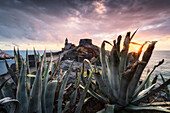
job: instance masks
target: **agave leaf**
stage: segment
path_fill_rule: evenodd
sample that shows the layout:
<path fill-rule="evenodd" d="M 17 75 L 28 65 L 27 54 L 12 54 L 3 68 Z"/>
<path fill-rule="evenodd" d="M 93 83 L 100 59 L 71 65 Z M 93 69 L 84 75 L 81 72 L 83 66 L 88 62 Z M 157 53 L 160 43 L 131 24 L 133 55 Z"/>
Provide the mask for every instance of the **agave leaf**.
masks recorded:
<path fill-rule="evenodd" d="M 0 84 L 0 90 L 1 90 L 3 86 L 4 86 L 6 82 L 9 82 L 7 81 L 11 78 L 9 78 L 5 80 Z"/>
<path fill-rule="evenodd" d="M 31 73 L 30 72 L 30 69 L 29 66 L 30 68 L 29 63 L 29 59 L 28 54 L 28 50 L 26 50 L 26 62 L 27 70 L 27 74 Z"/>
<path fill-rule="evenodd" d="M 54 63 L 51 68 L 51 73 L 52 73 L 50 77 L 49 78 L 51 79 L 58 73 L 60 69 L 59 70 L 60 60 L 60 54 L 57 62 L 58 63 Z"/>
<path fill-rule="evenodd" d="M 38 55 L 38 62 L 42 61 L 41 60 L 41 56 L 39 52 L 40 51 L 37 51 Z M 46 56 L 46 50 L 44 50 L 44 56 Z M 45 59 L 44 58 L 44 60 L 45 60 Z"/>
<path fill-rule="evenodd" d="M 19 101 L 16 99 L 11 99 L 10 97 L 6 97 L 1 99 L 0 100 L 0 105 L 2 106 L 4 104 L 9 103 L 11 104 L 7 105 L 5 110 L 2 109 L 4 108 L 0 108 L 1 112 L 6 113 L 6 112 L 13 113 L 14 113 L 16 109 L 19 104 Z"/>
<path fill-rule="evenodd" d="M 143 103 L 139 105 L 141 106 L 169 106 L 170 104 L 170 102 L 154 102 L 152 103 Z"/>
<path fill-rule="evenodd" d="M 133 97 L 134 99 L 133 98 L 132 103 L 140 99 L 147 93 L 152 90 L 157 83 L 156 83 L 152 85 L 146 89 L 140 92 L 137 96 L 138 97 Z"/>
<path fill-rule="evenodd" d="M 80 113 L 81 110 L 84 102 L 85 96 L 86 98 L 87 91 L 91 83 L 92 79 L 92 73 L 93 73 L 92 71 L 89 75 L 89 81 L 88 79 L 86 86 L 85 84 L 85 89 L 83 91 L 82 96 L 81 94 L 80 99 L 78 103 L 77 107 L 75 111 L 75 113 Z"/>
<path fill-rule="evenodd" d="M 158 92 L 162 89 L 166 87 L 166 86 L 170 84 L 170 79 L 166 80 L 168 81 L 164 81 L 166 82 L 162 84 L 158 87 L 154 89 L 141 98 L 134 102 L 134 104 L 137 104 L 142 101 L 146 99 L 154 94 Z"/>
<path fill-rule="evenodd" d="M 84 71 L 82 69 L 81 71 L 77 77 L 77 81 L 76 79 L 74 86 L 75 89 L 72 93 L 70 97 L 70 100 L 64 109 L 63 112 L 66 112 L 69 108 L 70 107 L 74 105 L 76 101 L 78 92 L 78 88 L 81 77 L 81 74 L 82 76 Z M 83 64 L 82 67 L 83 69 Z"/>
<path fill-rule="evenodd" d="M 29 61 L 28 50 L 26 50 L 26 60 L 27 74 L 29 75 L 30 74 L 30 70 Z M 33 79 L 29 77 L 27 80 L 27 84 L 28 92 L 30 92 L 30 88 L 32 85 L 31 79 Z M 29 76 L 27 76 L 27 77 L 28 77 Z"/>
<path fill-rule="evenodd" d="M 127 58 L 127 63 L 126 61 L 127 69 L 131 66 L 137 61 L 138 61 L 138 57 L 137 59 L 138 53 L 133 52 L 129 52 L 131 53 L 128 53 Z"/>
<path fill-rule="evenodd" d="M 22 56 L 20 54 L 19 47 L 17 50 L 17 54 L 18 58 L 17 56 L 18 60 L 18 69 L 19 73 L 20 73 L 22 65 Z"/>
<path fill-rule="evenodd" d="M 127 105 L 128 103 L 128 96 L 127 98 L 128 94 L 128 87 L 132 78 L 134 75 L 136 71 L 137 67 L 140 62 L 135 62 L 137 63 L 133 63 L 135 64 L 129 69 L 122 74 L 121 82 L 120 89 L 119 98 L 118 103 L 123 106 Z"/>
<path fill-rule="evenodd" d="M 41 98 L 42 108 L 42 113 L 46 113 L 47 112 L 46 109 L 46 104 L 45 100 L 46 92 L 47 85 L 49 74 L 48 75 L 49 71 L 49 67 L 51 67 L 53 58 L 51 53 L 51 57 L 50 62 L 49 62 L 47 67 L 45 67 L 45 70 L 43 74 L 44 79 L 42 85 L 42 94 Z M 46 53 L 47 52 L 44 52 L 44 56 L 45 54 L 44 59 L 45 60 L 46 60 Z M 46 61 L 45 61 L 44 61 L 44 65 L 46 65 Z"/>
<path fill-rule="evenodd" d="M 44 52 L 45 57 L 44 55 L 44 66 L 43 67 L 45 71 L 47 67 L 47 66 L 46 53 L 46 49 Z M 52 53 L 51 54 L 52 56 Z M 44 75 L 43 76 L 44 78 Z"/>
<path fill-rule="evenodd" d="M 122 37 L 120 34 L 117 39 L 117 45 L 116 43 L 117 47 L 116 45 L 117 49 L 117 53 L 120 58 L 120 45 Z"/>
<path fill-rule="evenodd" d="M 10 102 L 14 102 L 18 103 L 20 102 L 16 99 L 11 99 L 10 97 L 6 97 L 1 99 L 0 100 L 0 104 L 4 104 Z"/>
<path fill-rule="evenodd" d="M 38 56 L 36 51 L 34 47 L 34 53 L 35 65 L 36 69 L 38 69 L 38 65 L 37 65 L 39 61 L 38 60 Z"/>
<path fill-rule="evenodd" d="M 147 107 L 140 106 L 128 105 L 130 106 L 126 107 L 126 109 L 131 110 L 152 110 L 156 111 L 154 110 L 159 111 L 166 112 L 170 112 L 170 110 L 167 109 L 162 107 L 157 107 L 153 106 L 155 107 L 149 106 L 150 107 L 146 106 Z"/>
<path fill-rule="evenodd" d="M 139 45 L 143 45 L 136 42 L 129 42 L 132 44 Z"/>
<path fill-rule="evenodd" d="M 98 99 L 98 100 L 101 100 L 104 101 L 105 103 L 107 103 L 107 99 L 106 98 L 99 95 L 93 89 L 89 88 L 89 92 L 91 95 Z M 94 72 L 92 71 L 93 68 L 92 68 L 92 66 L 89 60 L 86 59 L 85 58 L 82 65 L 82 69 L 81 70 L 82 72 L 84 72 L 85 61 L 89 64 L 90 68 L 91 69 L 91 72 Z M 85 80 L 84 80 L 83 73 L 81 74 L 81 79 L 84 84 L 86 84 Z M 104 83 L 102 83 L 103 81 L 100 75 L 99 79 L 102 81 L 101 84 L 104 86 Z M 107 95 L 110 95 L 110 98 L 113 100 L 114 98 L 110 95 L 110 93 L 107 93 Z M 109 88 L 106 88 L 105 86 L 106 90 Z M 110 90 L 112 90 L 110 89 Z M 88 75 L 88 74 L 87 75 Z M 99 83 L 100 84 L 100 83 Z M 111 87 L 110 87 L 111 88 Z M 114 101 L 115 101 L 115 100 Z"/>
<path fill-rule="evenodd" d="M 119 93 L 118 95 L 120 88 L 120 82 L 119 69 L 119 65 L 120 61 L 119 57 L 117 53 L 116 43 L 114 40 L 114 45 L 111 51 L 110 56 L 110 70 L 111 76 L 110 74 L 109 78 L 111 82 L 111 85 L 113 93 L 113 94 L 116 98 L 117 100 L 118 98 Z M 107 63 L 107 60 L 106 61 Z"/>
<path fill-rule="evenodd" d="M 146 83 L 145 88 L 148 88 L 150 85 L 150 77 L 149 77 L 147 82 Z M 146 76 L 147 74 L 148 76 L 149 71 L 150 73 L 150 68 L 149 70 L 148 68 Z M 146 78 L 145 77 L 145 79 L 146 79 Z"/>
<path fill-rule="evenodd" d="M 144 41 L 146 42 L 142 44 L 138 51 L 138 60 L 142 52 L 143 47 L 147 44 L 148 41 Z"/>
<path fill-rule="evenodd" d="M 114 113 L 115 107 L 115 105 L 107 105 L 107 108 L 105 108 L 97 112 L 98 113 Z"/>
<path fill-rule="evenodd" d="M 16 68 L 16 72 L 19 73 L 18 58 L 18 57 L 15 47 L 14 48 L 14 55 Z"/>
<path fill-rule="evenodd" d="M 89 88 L 89 91 L 88 92 L 97 99 L 100 100 L 105 101 L 103 102 L 107 103 L 107 99 L 106 98 L 101 96 L 94 91 L 93 89 Z M 86 84 L 86 83 L 83 76 L 85 63 L 83 63 L 81 69 L 81 79 L 84 84 Z M 86 89 L 80 84 L 79 86 L 84 89 Z M 101 77 L 100 79 L 102 79 Z"/>
<path fill-rule="evenodd" d="M 129 86 L 130 86 L 129 89 L 129 93 L 128 97 L 130 98 L 133 96 L 130 94 L 134 94 L 134 92 L 136 88 L 142 73 L 148 62 L 152 54 L 152 52 L 155 46 L 156 42 L 157 41 L 153 41 L 151 44 L 150 43 L 147 49 L 144 53 L 142 60 L 142 62 L 145 62 L 145 64 L 143 63 L 144 64 L 139 64 L 139 65 L 135 74 Z"/>
<path fill-rule="evenodd" d="M 130 39 L 131 41 L 138 30 L 137 28 L 136 30 L 131 37 Z"/>
<path fill-rule="evenodd" d="M 158 75 L 155 75 L 154 79 L 152 81 L 152 85 L 156 83 L 157 81 Z"/>
<path fill-rule="evenodd" d="M 105 103 L 106 105 L 108 102 L 108 98 L 107 98 L 103 96 L 98 94 L 93 90 L 91 88 L 91 91 L 89 87 L 88 93 L 97 99 Z M 86 88 L 80 84 L 79 86 L 84 90 Z"/>
<path fill-rule="evenodd" d="M 74 62 L 73 61 L 69 68 L 66 74 L 62 83 L 61 88 L 59 93 L 58 102 L 58 113 L 62 113 L 62 104 L 63 98 L 64 90 L 66 86 L 66 84 L 68 80 L 69 74 L 72 68 L 72 66 Z"/>
<path fill-rule="evenodd" d="M 102 66 L 102 78 L 105 83 L 107 88 L 108 88 L 109 94 L 111 94 L 113 96 L 112 88 L 111 87 L 111 83 L 110 85 L 109 80 L 107 74 L 106 62 L 105 51 L 105 47 L 104 49 L 105 45 L 105 42 L 107 41 L 103 41 L 102 46 L 101 44 L 100 54 L 100 58 Z"/>
<path fill-rule="evenodd" d="M 54 80 L 56 81 L 49 82 L 47 85 L 45 99 L 45 103 L 43 103 L 47 106 L 45 106 L 46 108 L 46 112 L 44 113 L 53 113 L 53 106 L 55 98 L 55 94 L 56 88 L 58 81 Z"/>
<path fill-rule="evenodd" d="M 125 38 L 123 48 L 121 52 L 121 57 L 119 71 L 120 75 L 122 75 L 122 73 L 126 70 L 126 66 L 127 54 L 129 49 L 130 39 L 130 32 L 128 32 Z"/>
<path fill-rule="evenodd" d="M 101 110 L 96 113 L 106 113 L 105 108 Z"/>
<path fill-rule="evenodd" d="M 144 87 L 146 83 L 155 69 L 159 66 L 164 62 L 164 58 L 163 60 L 158 63 L 160 64 L 155 65 L 153 69 L 152 68 L 152 72 L 151 70 L 150 72 L 147 76 L 146 78 L 142 83 L 135 91 L 133 95 L 134 98 L 137 94 L 138 96 L 138 94 Z"/>
<path fill-rule="evenodd" d="M 28 109 L 28 113 L 36 113 L 34 112 L 39 113 L 41 113 L 41 99 L 42 85 L 42 72 L 44 61 L 44 55 L 43 58 L 41 62 L 41 65 L 39 65 L 38 71 L 36 75 L 36 77 L 33 84 L 30 95 L 29 105 Z"/>
<path fill-rule="evenodd" d="M 70 100 L 66 105 L 63 111 L 63 113 L 65 113 L 69 108 L 70 107 L 74 105 L 76 101 L 78 91 L 77 93 L 77 89 L 75 89 L 72 93 L 70 97 Z"/>
<path fill-rule="evenodd" d="M 27 76 L 26 72 L 26 68 L 27 70 L 25 63 L 23 62 L 22 64 L 21 71 L 18 83 L 16 95 L 16 98 L 20 103 L 19 109 L 22 110 L 19 112 L 24 112 L 28 110 L 28 98 L 27 91 L 26 78 L 26 74 Z"/>
<path fill-rule="evenodd" d="M 167 99 L 170 100 L 170 92 L 168 87 L 165 87 L 165 91 L 167 96 Z M 162 74 L 160 72 L 160 75 L 162 79 L 163 83 L 165 83 L 165 80 Z"/>
<path fill-rule="evenodd" d="M 107 87 L 105 86 L 100 74 L 99 73 L 95 73 L 94 76 L 99 86 L 99 88 L 104 94 L 108 96 L 111 101 L 112 102 L 116 102 L 116 98 L 112 96 L 109 92 Z M 107 102 L 107 101 L 106 100 L 106 102 Z"/>
<path fill-rule="evenodd" d="M 8 72 L 16 85 L 18 84 L 18 78 L 15 73 L 9 66 L 6 60 L 5 61 L 6 67 L 8 70 Z"/>

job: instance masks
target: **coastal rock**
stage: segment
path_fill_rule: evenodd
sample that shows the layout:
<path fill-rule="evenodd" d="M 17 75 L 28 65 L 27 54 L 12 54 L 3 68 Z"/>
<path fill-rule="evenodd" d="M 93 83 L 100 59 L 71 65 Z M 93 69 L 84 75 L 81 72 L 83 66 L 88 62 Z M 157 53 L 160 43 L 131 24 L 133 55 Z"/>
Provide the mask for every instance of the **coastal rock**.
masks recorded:
<path fill-rule="evenodd" d="M 61 58 L 62 62 L 64 60 L 76 60 L 77 62 L 78 56 L 78 51 L 77 53 L 76 49 L 72 49 L 63 54 L 63 57 Z"/>
<path fill-rule="evenodd" d="M 85 59 L 87 59 L 91 60 L 93 58 L 97 58 L 99 55 L 99 47 L 95 45 L 92 44 L 92 40 L 90 39 L 80 39 L 79 44 L 77 47 L 72 47 L 72 49 L 70 49 L 63 55 L 62 60 L 69 60 L 67 59 L 72 60 L 74 60 L 80 62 L 81 62 Z M 66 40 L 65 43 L 65 48 L 62 50 L 66 50 L 69 48 L 66 48 L 69 43 L 67 41 L 69 40 Z"/>

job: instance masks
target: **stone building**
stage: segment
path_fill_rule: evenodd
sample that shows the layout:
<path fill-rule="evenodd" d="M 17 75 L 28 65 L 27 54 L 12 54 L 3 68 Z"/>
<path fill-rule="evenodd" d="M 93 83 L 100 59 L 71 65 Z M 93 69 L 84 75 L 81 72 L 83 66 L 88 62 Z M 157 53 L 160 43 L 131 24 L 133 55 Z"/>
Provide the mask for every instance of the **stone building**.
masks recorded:
<path fill-rule="evenodd" d="M 66 37 L 65 42 L 65 47 L 61 49 L 63 50 L 61 51 L 72 49 L 76 47 L 74 44 L 70 43 L 68 43 L 68 39 Z"/>

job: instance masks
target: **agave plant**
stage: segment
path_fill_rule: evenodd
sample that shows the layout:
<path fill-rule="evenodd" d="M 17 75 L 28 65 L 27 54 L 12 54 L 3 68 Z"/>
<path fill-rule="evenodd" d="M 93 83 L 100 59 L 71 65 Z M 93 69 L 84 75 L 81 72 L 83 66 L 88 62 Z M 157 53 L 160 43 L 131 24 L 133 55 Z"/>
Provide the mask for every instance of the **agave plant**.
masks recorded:
<path fill-rule="evenodd" d="M 28 51 L 26 51 L 26 60 L 25 62 L 20 53 L 18 49 L 17 53 L 15 49 L 14 50 L 15 61 L 16 67 L 16 72 L 15 72 L 9 67 L 7 61 L 6 63 L 6 67 L 7 65 L 8 72 L 14 83 L 13 86 L 16 90 L 13 95 L 16 96 L 17 101 L 18 100 L 19 104 L 14 110 L 15 112 L 20 113 L 26 112 L 29 113 L 53 113 L 54 107 L 53 109 L 54 101 L 58 100 L 57 107 L 57 112 L 60 113 L 64 112 L 68 112 L 70 107 L 76 106 L 76 102 L 78 105 L 76 109 L 77 112 L 81 111 L 82 106 L 84 102 L 85 96 L 87 92 L 90 82 L 85 86 L 86 90 L 82 92 L 82 94 L 79 101 L 77 101 L 78 90 L 80 82 L 80 78 L 82 74 L 85 71 L 81 71 L 77 77 L 77 79 L 73 87 L 74 87 L 70 95 L 70 99 L 65 106 L 64 110 L 63 107 L 63 101 L 65 92 L 67 88 L 66 87 L 69 76 L 69 74 L 72 68 L 73 62 L 70 66 L 68 70 L 63 73 L 59 73 L 60 71 L 59 65 L 60 63 L 60 56 L 59 58 L 57 62 L 58 63 L 53 62 L 53 57 L 51 53 L 51 58 L 50 62 L 47 62 L 46 57 L 46 53 L 45 51 L 43 57 L 41 57 L 39 53 L 37 53 L 34 48 L 35 64 L 35 71 L 31 72 L 31 70 L 29 64 Z M 4 93 L 5 91 L 8 95 L 10 89 L 8 89 L 4 88 Z M 1 87 L 3 87 L 7 80 L 6 80 L 2 83 Z M 57 92 L 56 89 L 60 89 Z M 84 61 L 83 66 L 85 63 Z M 3 96 L 6 97 L 6 95 Z M 90 78 L 89 81 L 91 80 Z M 59 98 L 54 98 L 57 97 Z"/>
<path fill-rule="evenodd" d="M 141 45 L 141 46 L 137 53 L 132 52 L 131 54 L 129 51 L 129 46 L 131 43 L 133 44 L 137 44 L 137 43 L 131 42 L 137 30 L 132 34 L 134 35 L 130 36 L 130 32 L 128 32 L 124 40 L 123 47 L 123 48 L 120 52 L 120 44 L 122 37 L 123 36 L 119 36 L 118 39 L 113 41 L 113 45 L 107 41 L 103 41 L 100 51 L 100 59 L 102 66 L 102 71 L 101 75 L 96 67 L 93 69 L 91 66 L 91 72 L 94 73 L 94 76 L 96 80 L 96 86 L 95 84 L 96 89 L 89 88 L 89 91 L 91 95 L 103 102 L 107 105 L 107 107 L 99 112 L 100 113 L 111 112 L 125 110 L 156 110 L 161 111 L 170 112 L 170 110 L 167 109 L 162 107 L 153 107 L 145 105 L 145 106 L 141 105 L 140 103 L 144 100 L 151 96 L 156 92 L 160 91 L 163 88 L 170 84 L 170 79 L 169 79 L 159 86 L 155 86 L 157 85 L 154 81 L 153 84 L 145 89 L 145 86 L 153 71 L 165 61 L 163 60 L 161 61 L 156 65 L 154 67 L 146 76 L 145 80 L 140 84 L 139 83 L 140 78 L 153 52 L 156 41 L 148 42 L 150 41 L 148 41 Z M 110 53 L 110 55 L 106 55 L 105 48 L 105 43 L 109 43 L 112 47 L 112 49 Z M 147 48 L 142 57 L 142 59 L 140 62 L 139 58 L 141 54 L 143 48 L 146 43 L 150 43 Z M 83 79 L 85 78 L 82 75 L 82 80 L 86 83 Z M 92 85 L 94 86 L 95 82 Z"/>

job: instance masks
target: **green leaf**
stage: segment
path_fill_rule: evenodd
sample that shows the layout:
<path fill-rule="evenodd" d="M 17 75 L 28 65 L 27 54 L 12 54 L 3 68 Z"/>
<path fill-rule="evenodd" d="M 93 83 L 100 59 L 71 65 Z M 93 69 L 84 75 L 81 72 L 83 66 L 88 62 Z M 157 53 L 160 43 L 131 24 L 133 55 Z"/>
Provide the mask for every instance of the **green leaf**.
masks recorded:
<path fill-rule="evenodd" d="M 132 103 L 140 99 L 147 93 L 153 89 L 156 84 L 157 83 L 154 84 L 146 89 L 140 92 L 137 96 L 138 97 L 133 97 L 134 99 L 133 98 Z"/>
<path fill-rule="evenodd" d="M 16 99 L 11 99 L 10 97 L 6 97 L 1 99 L 0 100 L 0 104 L 4 104 L 10 102 L 14 102 L 18 103 L 20 102 Z"/>
<path fill-rule="evenodd" d="M 42 85 L 42 72 L 44 61 L 44 56 L 41 62 L 41 65 L 39 66 L 38 71 L 36 75 L 36 77 L 33 84 L 31 91 L 29 103 L 28 113 L 41 113 L 41 99 Z"/>
<path fill-rule="evenodd" d="M 19 75 L 19 70 L 18 61 L 18 57 L 17 53 L 15 49 L 15 46 L 14 49 L 14 55 L 16 68 L 16 71 Z"/>
<path fill-rule="evenodd" d="M 97 112 L 98 113 L 114 113 L 115 105 L 107 105 L 107 107 Z"/>
<path fill-rule="evenodd" d="M 58 113 L 62 113 L 62 104 L 64 91 L 65 88 L 68 80 L 69 74 L 72 68 L 72 66 L 74 62 L 73 61 L 69 68 L 66 74 L 62 83 L 61 88 L 59 93 L 58 102 Z"/>
<path fill-rule="evenodd" d="M 158 92 L 162 89 L 166 87 L 166 86 L 170 84 L 170 79 L 166 80 L 168 81 L 164 81 L 166 82 L 162 84 L 158 87 L 157 87 L 148 93 L 144 96 L 138 100 L 133 103 L 136 104 L 137 104 L 146 99 L 154 94 Z"/>
<path fill-rule="evenodd" d="M 149 77 L 146 83 L 145 88 L 148 88 L 150 85 L 150 77 Z M 150 68 L 149 70 L 148 68 L 146 76 L 147 74 L 148 76 L 149 71 L 150 73 Z M 146 77 L 145 78 L 146 80 Z"/>
<path fill-rule="evenodd" d="M 120 61 L 119 57 L 117 53 L 116 43 L 114 39 L 114 46 L 112 48 L 110 55 L 110 67 L 109 71 L 111 75 L 109 77 L 108 75 L 111 84 L 112 90 L 114 97 L 116 97 L 117 100 L 118 98 L 118 97 L 120 89 L 120 82 L 119 69 L 119 65 Z M 108 62 L 108 60 L 105 61 Z"/>
<path fill-rule="evenodd" d="M 47 85 L 45 99 L 45 104 L 46 106 L 45 105 L 46 109 L 46 113 L 53 113 L 53 106 L 55 98 L 55 93 L 58 81 L 54 80 L 56 81 L 49 82 Z"/>
<path fill-rule="evenodd" d="M 108 102 L 108 98 L 104 97 L 104 96 L 97 93 L 92 89 L 90 87 L 87 92 L 95 98 L 99 100 L 100 101 L 104 102 L 106 105 Z M 84 90 L 86 88 L 80 84 L 79 86 Z"/>
<path fill-rule="evenodd" d="M 165 87 L 165 92 L 168 100 L 170 100 L 170 91 L 168 87 Z M 162 79 L 163 83 L 165 83 L 165 80 L 162 74 L 160 72 L 160 75 Z"/>
<path fill-rule="evenodd" d="M 28 110 L 28 101 L 27 88 L 26 81 L 27 83 L 26 74 L 27 76 L 26 71 L 26 66 L 24 62 L 22 64 L 21 71 L 19 79 L 18 84 L 16 95 L 16 99 L 20 102 L 20 108 L 18 109 L 22 110 L 19 112 L 24 112 Z"/>
<path fill-rule="evenodd" d="M 146 77 L 146 78 L 142 83 L 135 91 L 133 95 L 134 98 L 137 94 L 138 96 L 138 94 L 144 87 L 151 75 L 157 67 L 161 65 L 164 61 L 165 60 L 163 60 L 158 63 L 160 64 L 155 65 L 153 69 L 152 68 L 152 72 L 151 70 Z"/>
<path fill-rule="evenodd" d="M 30 74 L 30 69 L 29 66 L 30 68 L 29 63 L 29 59 L 28 54 L 28 50 L 26 50 L 26 62 L 27 70 L 27 74 Z"/>
<path fill-rule="evenodd" d="M 131 37 L 130 39 L 131 41 L 138 30 L 137 28 L 136 30 Z"/>
<path fill-rule="evenodd" d="M 54 76 L 55 78 L 55 76 L 59 71 L 60 58 L 60 54 L 57 62 L 58 63 L 55 62 L 51 67 L 51 74 L 49 78 L 52 79 Z"/>
<path fill-rule="evenodd" d="M 146 62 L 142 64 L 139 64 L 138 69 L 137 69 L 135 74 L 130 84 L 129 91 L 128 99 L 129 97 L 130 99 L 133 95 L 131 94 L 134 94 L 135 91 L 138 83 L 142 74 L 142 73 L 146 66 L 149 61 L 150 58 L 154 49 L 156 42 L 157 41 L 152 41 L 151 45 L 150 43 L 147 49 L 144 53 L 142 60 L 142 62 Z"/>
<path fill-rule="evenodd" d="M 6 82 L 9 82 L 7 81 L 11 78 L 7 78 L 9 79 L 5 79 L 0 85 L 0 90 L 1 90 L 3 86 L 4 86 Z"/>
<path fill-rule="evenodd" d="M 92 79 L 92 73 L 94 72 L 91 72 L 89 76 L 89 81 L 88 79 L 86 86 L 85 84 L 85 89 L 83 91 L 82 96 L 81 94 L 80 99 L 77 106 L 75 113 L 80 113 L 81 110 L 84 102 L 85 96 L 86 98 L 87 91 L 91 83 Z"/>
<path fill-rule="evenodd" d="M 119 68 L 119 72 L 121 76 L 122 74 L 125 70 L 126 68 L 127 56 L 129 48 L 130 40 L 130 32 L 128 32 L 125 38 L 123 48 L 121 52 L 121 58 Z"/>
<path fill-rule="evenodd" d="M 52 54 L 51 54 L 51 59 L 50 59 L 50 62 L 48 63 L 48 66 L 45 69 L 44 73 L 43 73 L 43 77 L 44 77 L 43 84 L 42 84 L 42 97 L 41 97 L 41 102 L 42 102 L 42 113 L 46 113 L 46 102 L 45 102 L 46 88 L 47 88 L 48 77 L 49 77 L 49 69 L 51 67 L 52 64 L 52 60 L 53 60 Z M 46 59 L 46 55 L 44 56 L 44 59 Z M 44 63 L 45 66 L 45 63 Z M 45 53 L 46 54 L 46 53 Z"/>
<path fill-rule="evenodd" d="M 125 71 L 122 75 L 122 76 L 120 84 L 120 90 L 118 102 L 120 104 L 123 106 L 125 106 L 129 103 L 128 92 L 129 94 L 128 89 L 129 85 L 137 69 L 138 65 L 140 62 L 135 62 L 131 67 L 131 68 Z"/>
<path fill-rule="evenodd" d="M 104 80 L 107 88 L 108 88 L 109 94 L 112 94 L 110 95 L 114 96 L 112 90 L 111 85 L 108 78 L 107 74 L 107 70 L 106 65 L 107 67 L 106 63 L 105 50 L 104 46 L 105 48 L 105 43 L 109 43 L 105 41 L 104 40 L 101 46 L 100 53 L 100 59 L 102 66 L 102 76 L 103 82 Z"/>
<path fill-rule="evenodd" d="M 6 67 L 8 70 L 8 72 L 16 85 L 17 87 L 18 82 L 18 78 L 16 74 L 9 66 L 6 60 L 5 61 Z"/>
<path fill-rule="evenodd" d="M 147 107 L 139 106 L 130 105 L 124 109 L 133 110 L 148 110 L 148 111 L 152 110 L 156 111 L 154 110 L 159 111 L 166 112 L 170 112 L 170 110 L 167 109 L 162 107 L 154 107 L 156 106 L 152 107 L 152 106 Z"/>

